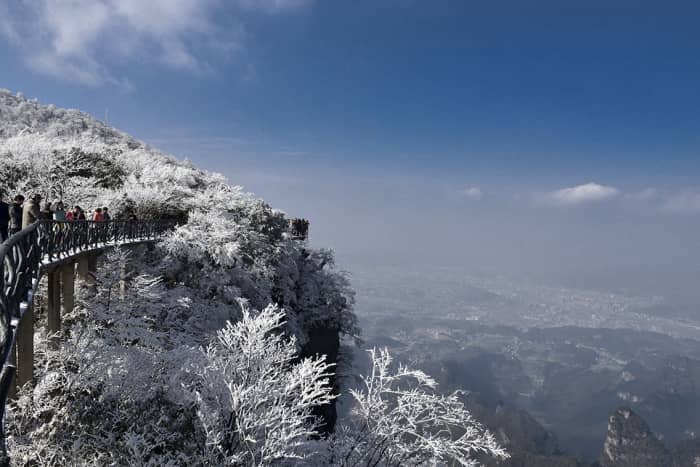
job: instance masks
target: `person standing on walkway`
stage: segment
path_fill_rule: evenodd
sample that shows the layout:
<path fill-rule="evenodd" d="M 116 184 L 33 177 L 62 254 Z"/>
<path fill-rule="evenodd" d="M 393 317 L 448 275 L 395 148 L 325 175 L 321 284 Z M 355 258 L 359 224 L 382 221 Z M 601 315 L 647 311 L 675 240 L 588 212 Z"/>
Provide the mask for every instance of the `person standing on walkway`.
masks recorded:
<path fill-rule="evenodd" d="M 97 222 L 101 222 L 104 220 L 101 208 L 96 208 L 93 214 L 92 221 Z"/>
<path fill-rule="evenodd" d="M 53 210 L 53 220 L 55 221 L 64 222 L 67 220 L 66 213 L 64 207 L 64 203 L 61 201 L 59 201 L 54 203 Z"/>
<path fill-rule="evenodd" d="M 25 198 L 21 195 L 16 195 L 14 201 L 9 212 L 10 216 L 9 227 L 9 234 L 13 235 L 17 233 L 22 229 L 23 213 L 23 205 Z"/>
<path fill-rule="evenodd" d="M 22 225 L 22 229 L 26 228 L 41 219 L 40 205 L 42 198 L 40 194 L 36 194 L 28 201 L 27 206 L 23 208 Z"/>
<path fill-rule="evenodd" d="M 85 218 L 84 214 L 81 214 L 81 209 L 79 206 L 75 205 L 73 208 L 66 213 L 66 220 L 70 221 L 74 221 L 85 220 Z"/>
<path fill-rule="evenodd" d="M 3 194 L 0 190 L 0 243 L 1 243 L 7 240 L 9 235 L 10 211 L 10 206 L 3 201 Z"/>
<path fill-rule="evenodd" d="M 43 220 L 52 220 L 53 216 L 52 211 L 53 211 L 52 204 L 47 201 L 45 203 L 41 204 L 40 213 L 40 219 Z"/>
<path fill-rule="evenodd" d="M 108 207 L 103 207 L 102 209 L 102 213 L 103 221 L 110 221 L 111 219 L 111 217 L 108 211 Z"/>

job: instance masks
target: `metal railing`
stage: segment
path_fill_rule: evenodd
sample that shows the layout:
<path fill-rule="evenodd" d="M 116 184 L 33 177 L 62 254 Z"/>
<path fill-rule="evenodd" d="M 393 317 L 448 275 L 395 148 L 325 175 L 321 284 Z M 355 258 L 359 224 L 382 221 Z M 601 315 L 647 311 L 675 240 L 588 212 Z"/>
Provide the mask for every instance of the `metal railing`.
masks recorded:
<path fill-rule="evenodd" d="M 158 220 L 128 220 L 99 222 L 85 221 L 66 222 L 50 221 L 39 221 L 12 236 L 0 246 L 0 362 L 3 366 L 0 372 L 0 465 L 5 464 L 7 458 L 3 422 L 6 402 L 16 369 L 13 357 L 18 326 L 24 311 L 31 302 L 44 269 L 55 263 L 68 260 L 86 253 L 117 245 L 138 243 L 158 240 L 173 229 L 175 225 L 174 221 Z"/>

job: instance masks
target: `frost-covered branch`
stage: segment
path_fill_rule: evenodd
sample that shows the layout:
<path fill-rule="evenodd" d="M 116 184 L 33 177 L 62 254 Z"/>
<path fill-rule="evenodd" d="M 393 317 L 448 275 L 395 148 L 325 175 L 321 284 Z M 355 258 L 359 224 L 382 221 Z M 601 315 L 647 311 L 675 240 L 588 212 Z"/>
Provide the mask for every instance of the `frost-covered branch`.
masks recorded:
<path fill-rule="evenodd" d="M 267 465 L 278 461 L 304 458 L 307 443 L 315 434 L 320 422 L 312 413 L 313 409 L 334 400 L 328 380 L 332 366 L 320 358 L 297 361 L 297 347 L 295 341 L 282 332 L 284 313 L 272 305 L 256 315 L 244 308 L 242 320 L 229 324 L 218 333 L 218 339 L 206 349 L 206 368 L 197 371 L 201 378 L 202 384 L 196 384 L 193 393 L 199 407 L 198 415 L 207 435 L 208 458 L 220 463 L 230 463 L 250 465 Z"/>
<path fill-rule="evenodd" d="M 372 365 L 369 375 L 364 377 L 364 388 L 351 390 L 355 405 L 349 423 L 339 429 L 332 441 L 330 463 L 345 466 L 388 466 L 450 464 L 455 463 L 470 467 L 479 465 L 475 458 L 479 455 L 507 458 L 507 452 L 498 445 L 493 435 L 476 421 L 459 400 L 457 394 L 441 395 L 436 392 L 437 383 L 422 371 L 411 369 L 403 365 L 393 365 L 389 351 L 372 349 L 370 353 Z"/>

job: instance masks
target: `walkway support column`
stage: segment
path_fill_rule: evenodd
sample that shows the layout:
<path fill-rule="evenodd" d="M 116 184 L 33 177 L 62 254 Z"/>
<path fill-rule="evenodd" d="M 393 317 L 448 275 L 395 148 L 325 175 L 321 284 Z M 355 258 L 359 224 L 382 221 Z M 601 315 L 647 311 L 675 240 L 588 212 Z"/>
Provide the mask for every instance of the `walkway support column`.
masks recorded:
<path fill-rule="evenodd" d="M 89 269 L 88 259 L 86 255 L 84 255 L 79 258 L 77 267 L 78 275 L 79 279 L 83 281 L 88 281 Z"/>
<path fill-rule="evenodd" d="M 49 293 L 47 322 L 49 334 L 55 334 L 61 331 L 61 319 L 62 313 L 69 313 L 73 310 L 75 293 L 74 289 L 75 263 L 71 263 L 49 274 Z M 59 344 L 59 340 L 57 336 L 53 335 L 50 339 L 49 344 L 52 349 L 57 349 Z M 61 308 L 61 295 L 63 298 L 63 311 Z"/>
<path fill-rule="evenodd" d="M 92 254 L 88 255 L 88 269 L 90 273 L 94 273 L 97 271 L 97 267 L 99 254 Z"/>
<path fill-rule="evenodd" d="M 126 298 L 126 294 L 129 282 L 133 267 L 130 259 L 136 250 L 132 247 L 124 247 L 131 253 L 124 260 L 120 265 L 120 279 L 119 283 L 120 287 L 120 300 L 124 301 Z"/>
<path fill-rule="evenodd" d="M 32 383 L 33 379 L 34 347 L 33 349 L 34 331 L 34 317 L 33 306 L 26 306 L 21 319 L 17 328 L 17 343 L 16 341 L 17 364 L 16 387 L 20 388 L 28 383 Z"/>
<path fill-rule="evenodd" d="M 95 286 L 95 274 L 97 270 L 97 260 L 100 254 L 96 254 L 86 254 L 80 257 L 78 261 L 78 276 L 89 288 L 94 290 Z"/>
<path fill-rule="evenodd" d="M 98 261 L 99 254 L 95 253 L 88 256 L 88 270 L 89 270 L 87 283 L 91 293 L 95 294 L 97 291 L 96 281 L 96 277 Z"/>
<path fill-rule="evenodd" d="M 62 268 L 61 276 L 63 303 L 63 312 L 64 314 L 72 312 L 75 304 L 75 274 L 76 266 L 74 263 L 70 263 Z M 60 329 L 60 320 L 59 322 L 59 331 Z"/>
<path fill-rule="evenodd" d="M 47 311 L 47 330 L 50 335 L 59 331 L 60 331 L 61 299 L 61 277 L 62 275 L 60 270 L 54 270 L 48 274 L 48 288 Z M 55 337 L 51 337 L 50 340 L 52 349 L 56 347 L 56 341 Z"/>

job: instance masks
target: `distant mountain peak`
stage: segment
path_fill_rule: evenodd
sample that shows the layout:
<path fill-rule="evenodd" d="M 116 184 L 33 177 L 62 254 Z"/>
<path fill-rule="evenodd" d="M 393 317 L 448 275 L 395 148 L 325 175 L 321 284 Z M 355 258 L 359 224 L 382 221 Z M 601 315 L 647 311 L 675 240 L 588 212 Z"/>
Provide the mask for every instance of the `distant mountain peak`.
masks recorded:
<path fill-rule="evenodd" d="M 671 465 L 671 457 L 664 445 L 651 431 L 647 423 L 639 416 L 629 408 L 623 407 L 616 410 L 609 418 L 608 429 L 600 464 L 604 467 L 662 467 Z"/>

